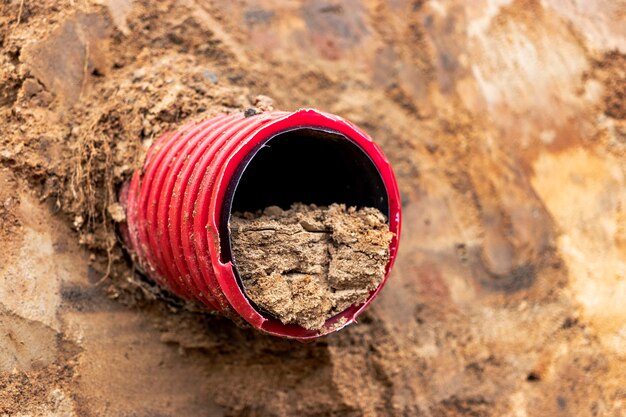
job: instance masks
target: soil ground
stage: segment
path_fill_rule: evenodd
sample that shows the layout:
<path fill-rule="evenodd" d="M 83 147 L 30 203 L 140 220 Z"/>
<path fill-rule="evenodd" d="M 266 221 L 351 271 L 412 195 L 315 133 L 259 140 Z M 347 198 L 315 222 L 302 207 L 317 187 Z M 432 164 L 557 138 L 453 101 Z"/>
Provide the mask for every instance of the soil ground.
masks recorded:
<path fill-rule="evenodd" d="M 626 414 L 626 10 L 624 1 L 488 0 L 465 1 L 367 0 L 322 1 L 236 0 L 90 0 L 58 1 L 6 0 L 0 4 L 0 372 L 0 415 L 17 416 L 379 416 L 622 416 Z M 357 324 L 308 345 L 267 337 L 176 299 L 136 273 L 124 255 L 115 230 L 123 216 L 115 195 L 157 135 L 192 118 L 270 106 L 285 110 L 312 107 L 344 116 L 365 129 L 380 144 L 394 166 L 402 193 L 404 220 L 400 252 L 389 283 Z"/>

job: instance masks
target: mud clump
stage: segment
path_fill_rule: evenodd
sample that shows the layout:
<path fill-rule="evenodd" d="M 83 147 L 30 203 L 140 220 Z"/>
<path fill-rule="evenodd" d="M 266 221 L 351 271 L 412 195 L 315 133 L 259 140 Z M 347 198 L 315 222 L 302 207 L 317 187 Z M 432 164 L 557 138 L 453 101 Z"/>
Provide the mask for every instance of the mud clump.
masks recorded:
<path fill-rule="evenodd" d="M 385 216 L 375 208 L 348 208 L 342 204 L 333 204 L 328 207 L 296 203 L 287 211 L 274 205 L 256 213 L 235 213 L 230 222 L 233 254 L 248 297 L 259 306 L 286 324 L 296 324 L 311 330 L 321 329 L 327 319 L 354 305 L 363 303 L 384 278 L 386 265 L 389 258 L 389 244 L 393 235 L 389 230 Z"/>

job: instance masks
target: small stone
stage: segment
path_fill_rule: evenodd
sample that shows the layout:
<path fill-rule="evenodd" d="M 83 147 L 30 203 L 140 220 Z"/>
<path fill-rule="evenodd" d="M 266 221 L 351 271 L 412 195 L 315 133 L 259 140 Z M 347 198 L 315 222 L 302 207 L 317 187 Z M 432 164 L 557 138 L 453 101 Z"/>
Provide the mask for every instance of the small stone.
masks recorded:
<path fill-rule="evenodd" d="M 27 78 L 22 85 L 22 91 L 25 98 L 30 98 L 36 95 L 44 89 L 38 81 L 33 78 Z"/>
<path fill-rule="evenodd" d="M 213 83 L 213 84 L 217 84 L 219 80 L 217 76 L 214 72 L 208 70 L 204 70 L 203 72 L 202 70 L 202 76 L 207 80 Z"/>
<path fill-rule="evenodd" d="M 307 231 L 310 232 L 325 232 L 326 230 L 325 226 L 320 222 L 318 222 L 308 219 L 304 219 L 300 221 L 300 225 Z"/>
<path fill-rule="evenodd" d="M 249 117 L 253 116 L 257 114 L 257 110 L 251 106 L 244 111 L 244 115 L 245 117 Z"/>
<path fill-rule="evenodd" d="M 126 220 L 126 216 L 124 208 L 118 203 L 113 203 L 113 204 L 108 205 L 107 210 L 112 219 L 116 222 L 122 222 Z"/>
<path fill-rule="evenodd" d="M 265 208 L 263 212 L 264 215 L 272 217 L 278 217 L 282 215 L 283 211 L 280 207 L 276 206 L 270 206 L 266 208 Z"/>
<path fill-rule="evenodd" d="M 273 99 L 267 96 L 263 95 L 258 95 L 254 98 L 253 103 L 256 108 L 263 112 L 267 111 L 271 111 L 274 110 L 273 103 Z"/>
<path fill-rule="evenodd" d="M 82 215 L 76 215 L 73 222 L 74 227 L 78 229 L 84 224 L 84 219 Z"/>

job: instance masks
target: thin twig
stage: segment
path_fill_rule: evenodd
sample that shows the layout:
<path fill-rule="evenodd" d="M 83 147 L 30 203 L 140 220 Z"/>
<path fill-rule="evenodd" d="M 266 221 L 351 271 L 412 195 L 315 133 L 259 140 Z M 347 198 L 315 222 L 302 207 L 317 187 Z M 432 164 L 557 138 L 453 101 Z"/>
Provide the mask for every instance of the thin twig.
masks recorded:
<path fill-rule="evenodd" d="M 112 253 L 112 248 L 109 246 L 107 246 L 107 266 L 105 274 L 103 275 L 95 285 L 95 286 L 99 286 L 109 278 L 111 273 L 112 265 L 112 256 L 111 251 Z"/>
<path fill-rule="evenodd" d="M 20 3 L 17 18 L 15 26 L 16 27 L 20 24 L 24 6 L 25 0 L 21 0 Z"/>

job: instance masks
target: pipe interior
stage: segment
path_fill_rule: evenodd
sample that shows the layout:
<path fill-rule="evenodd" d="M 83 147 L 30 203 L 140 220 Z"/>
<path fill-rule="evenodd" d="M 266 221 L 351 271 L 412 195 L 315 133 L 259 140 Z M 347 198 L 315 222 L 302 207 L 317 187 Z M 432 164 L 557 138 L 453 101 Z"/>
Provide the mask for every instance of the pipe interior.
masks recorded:
<path fill-rule="evenodd" d="M 293 203 L 300 202 L 307 204 L 328 205 L 335 203 L 343 203 L 349 206 L 376 208 L 389 217 L 388 197 L 382 177 L 373 162 L 364 150 L 341 133 L 310 128 L 300 128 L 278 134 L 261 144 L 249 155 L 231 181 L 224 207 L 221 227 L 222 237 L 229 237 L 228 225 L 230 214 L 234 212 L 254 211 L 275 205 L 287 210 Z M 231 260 L 230 238 L 222 239 L 222 256 L 224 261 Z"/>

